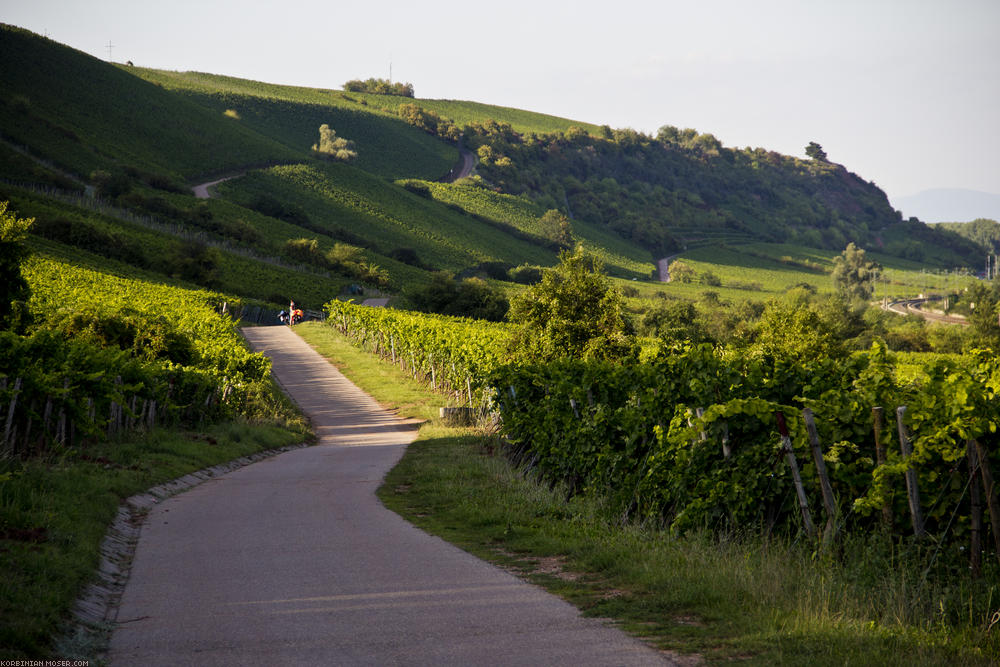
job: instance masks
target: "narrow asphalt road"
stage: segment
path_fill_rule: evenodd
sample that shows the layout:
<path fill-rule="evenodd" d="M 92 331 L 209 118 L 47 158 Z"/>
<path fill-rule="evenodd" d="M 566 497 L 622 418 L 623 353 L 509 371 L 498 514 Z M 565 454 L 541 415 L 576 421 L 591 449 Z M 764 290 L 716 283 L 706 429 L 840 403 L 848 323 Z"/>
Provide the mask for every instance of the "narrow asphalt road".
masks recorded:
<path fill-rule="evenodd" d="M 295 450 L 216 478 L 156 506 L 145 522 L 110 644 L 111 665 L 626 665 L 669 664 L 664 655 L 596 619 L 583 619 L 573 606 L 410 525 L 380 504 L 373 492 L 415 436 L 413 428 L 385 412 L 286 327 L 273 326 L 244 330 L 253 347 L 273 357 L 275 377 L 311 417 L 320 440 L 318 446 Z"/>

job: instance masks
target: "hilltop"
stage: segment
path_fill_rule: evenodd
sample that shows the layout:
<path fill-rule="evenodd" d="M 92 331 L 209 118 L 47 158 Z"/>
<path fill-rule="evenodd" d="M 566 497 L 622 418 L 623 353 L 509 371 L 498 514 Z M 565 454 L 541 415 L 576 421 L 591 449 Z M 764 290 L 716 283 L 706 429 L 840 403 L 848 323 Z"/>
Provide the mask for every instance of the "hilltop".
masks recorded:
<path fill-rule="evenodd" d="M 789 243 L 839 252 L 850 240 L 882 253 L 947 266 L 980 263 L 981 248 L 955 234 L 901 218 L 880 189 L 843 167 L 817 158 L 804 160 L 761 149 L 724 148 L 712 135 L 665 125 L 656 136 L 492 105 L 288 86 L 196 72 L 171 72 L 107 63 L 19 28 L 3 26 L 0 41 L 0 196 L 23 216 L 37 217 L 34 246 L 47 255 L 105 264 L 118 272 L 143 271 L 164 280 L 223 290 L 247 298 L 282 304 L 292 294 L 314 308 L 354 285 L 397 292 L 428 283 L 436 270 L 509 282 L 516 266 L 552 266 L 561 247 L 580 241 L 603 260 L 612 276 L 643 281 L 655 275 L 655 259 L 698 247 L 738 246 L 752 242 Z M 325 159 L 311 150 L 323 124 L 350 142 L 357 157 L 346 163 Z M 476 152 L 476 175 L 455 183 L 444 183 L 465 149 Z M 190 186 L 223 175 L 235 177 L 216 187 L 213 199 L 195 200 Z M 561 230 L 545 221 L 565 217 Z"/>

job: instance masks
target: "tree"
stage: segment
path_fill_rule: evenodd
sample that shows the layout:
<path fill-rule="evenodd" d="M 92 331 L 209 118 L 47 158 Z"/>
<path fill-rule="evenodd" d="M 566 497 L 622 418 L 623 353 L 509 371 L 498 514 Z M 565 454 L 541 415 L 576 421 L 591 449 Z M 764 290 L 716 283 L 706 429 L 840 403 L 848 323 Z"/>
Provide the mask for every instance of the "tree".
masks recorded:
<path fill-rule="evenodd" d="M 353 150 L 353 142 L 343 138 L 336 136 L 336 132 L 326 124 L 322 124 L 319 128 L 320 141 L 312 146 L 313 151 L 333 158 L 337 160 L 347 162 L 357 156 L 357 152 Z"/>
<path fill-rule="evenodd" d="M 655 306 L 643 315 L 640 324 L 640 331 L 645 334 L 655 336 L 669 340 L 686 340 L 694 342 L 709 342 L 709 337 L 699 323 L 700 316 L 694 304 L 688 301 L 673 299 L 669 299 Z"/>
<path fill-rule="evenodd" d="M 683 283 L 690 283 L 695 281 L 696 277 L 696 272 L 694 268 L 680 260 L 675 260 L 668 265 L 668 272 L 669 281 L 675 281 Z"/>
<path fill-rule="evenodd" d="M 599 260 L 585 253 L 581 244 L 572 251 L 561 251 L 559 266 L 544 271 L 542 280 L 512 299 L 508 319 L 520 328 L 513 343 L 517 353 L 533 359 L 573 358 L 598 359 L 623 359 L 635 356 L 636 346 L 623 308 L 624 298 L 603 272 Z"/>
<path fill-rule="evenodd" d="M 834 258 L 834 266 L 832 276 L 836 289 L 843 294 L 851 298 L 866 300 L 870 299 L 873 293 L 875 284 L 881 273 L 881 267 L 878 263 L 868 260 L 863 249 L 857 248 L 852 241 L 847 246 L 841 255 Z"/>
<path fill-rule="evenodd" d="M 572 227 L 570 221 L 560 210 L 550 209 L 539 219 L 539 225 L 545 238 L 563 248 L 569 248 L 573 246 Z"/>
<path fill-rule="evenodd" d="M 1000 350 L 1000 284 L 996 281 L 989 282 L 978 281 L 968 288 L 967 294 L 963 297 L 969 301 L 971 310 L 968 320 L 972 335 L 973 345 Z"/>
<path fill-rule="evenodd" d="M 503 321 L 508 311 L 509 305 L 503 291 L 478 278 L 471 278 L 456 280 L 453 274 L 447 271 L 439 271 L 432 274 L 431 283 L 407 291 L 406 295 L 415 308 L 424 312 L 481 319 L 497 322 Z"/>
<path fill-rule="evenodd" d="M 815 160 L 824 162 L 827 161 L 827 155 L 821 146 L 821 145 L 815 142 L 809 142 L 805 149 L 805 152 L 807 156 Z"/>
<path fill-rule="evenodd" d="M 29 253 L 24 242 L 35 218 L 19 219 L 13 211 L 7 212 L 9 202 L 3 200 L 0 204 L 0 327 L 14 326 L 24 321 L 27 315 L 26 303 L 30 295 L 30 289 L 21 272 L 21 264 Z"/>

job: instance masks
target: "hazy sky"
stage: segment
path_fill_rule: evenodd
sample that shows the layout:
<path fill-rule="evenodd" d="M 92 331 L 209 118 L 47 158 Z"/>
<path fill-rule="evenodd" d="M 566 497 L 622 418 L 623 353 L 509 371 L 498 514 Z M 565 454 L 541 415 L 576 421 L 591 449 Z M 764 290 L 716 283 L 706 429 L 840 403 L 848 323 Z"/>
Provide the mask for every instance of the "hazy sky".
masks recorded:
<path fill-rule="evenodd" d="M 727 147 L 759 146 L 800 157 L 808 141 L 818 141 L 832 159 L 883 188 L 892 199 L 932 188 L 962 188 L 1000 193 L 1000 0 L 688 0 L 552 3 L 518 0 L 438 4 L 428 2 L 311 0 L 221 2 L 212 0 L 0 0 L 0 21 L 24 27 L 107 60 L 110 40 L 112 60 L 163 69 L 204 71 L 279 83 L 336 88 L 351 78 L 388 77 L 391 60 L 393 80 L 413 82 L 418 97 L 476 100 L 654 133 L 664 123 L 714 133 Z"/>

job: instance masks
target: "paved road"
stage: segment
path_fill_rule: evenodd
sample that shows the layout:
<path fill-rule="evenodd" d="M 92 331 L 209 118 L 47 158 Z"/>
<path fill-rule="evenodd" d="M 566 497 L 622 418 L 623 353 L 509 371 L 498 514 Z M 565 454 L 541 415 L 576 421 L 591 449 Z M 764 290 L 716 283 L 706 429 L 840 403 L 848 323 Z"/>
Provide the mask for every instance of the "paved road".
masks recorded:
<path fill-rule="evenodd" d="M 144 526 L 111 641 L 111 665 L 625 665 L 666 664 L 664 656 L 597 620 L 581 618 L 573 606 L 411 526 L 379 503 L 374 492 L 416 433 L 377 406 L 286 327 L 258 327 L 244 332 L 254 347 L 273 357 L 276 377 L 313 419 L 320 445 L 296 450 L 224 475 L 156 506 Z"/>
<path fill-rule="evenodd" d="M 915 299 L 906 299 L 893 301 L 888 303 L 880 302 L 881 309 L 891 312 L 904 315 L 911 314 L 917 315 L 929 321 L 964 326 L 970 326 L 967 317 L 948 315 L 923 308 L 924 305 L 932 302 L 935 300 L 924 298 L 917 298 Z"/>

